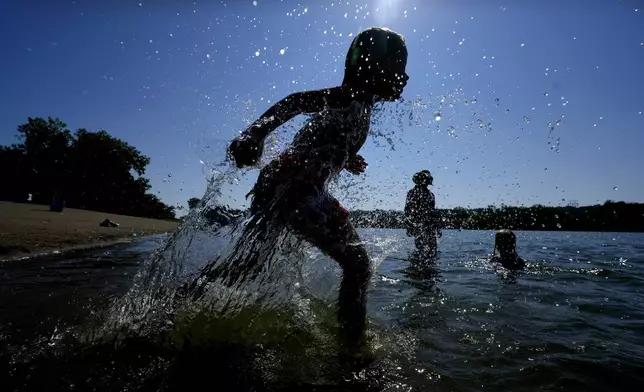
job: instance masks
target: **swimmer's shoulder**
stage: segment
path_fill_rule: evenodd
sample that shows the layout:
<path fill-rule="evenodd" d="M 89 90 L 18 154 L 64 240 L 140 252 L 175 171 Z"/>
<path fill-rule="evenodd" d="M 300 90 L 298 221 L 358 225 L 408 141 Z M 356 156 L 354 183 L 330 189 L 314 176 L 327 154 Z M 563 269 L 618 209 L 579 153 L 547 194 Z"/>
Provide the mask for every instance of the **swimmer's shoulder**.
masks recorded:
<path fill-rule="evenodd" d="M 357 101 L 361 102 L 361 97 L 356 96 L 348 87 L 342 86 L 337 86 L 315 90 L 311 90 L 300 93 L 296 93 L 291 96 L 295 99 L 310 99 L 324 101 L 325 107 L 332 108 L 341 109 L 349 107 Z"/>
<path fill-rule="evenodd" d="M 499 263 L 503 267 L 507 269 L 513 270 L 520 269 L 524 268 L 526 266 L 526 262 L 522 258 L 518 256 L 510 260 L 503 260 L 500 256 L 496 255 L 492 255 L 487 259 L 492 263 Z"/>

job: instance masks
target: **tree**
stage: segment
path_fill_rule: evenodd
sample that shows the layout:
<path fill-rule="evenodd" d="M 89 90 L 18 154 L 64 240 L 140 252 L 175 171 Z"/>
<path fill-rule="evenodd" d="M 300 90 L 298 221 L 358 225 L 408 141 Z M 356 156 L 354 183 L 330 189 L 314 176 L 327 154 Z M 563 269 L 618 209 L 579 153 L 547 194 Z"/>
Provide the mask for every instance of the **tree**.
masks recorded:
<path fill-rule="evenodd" d="M 23 151 L 15 146 L 8 147 L 0 146 L 0 177 L 1 184 L 0 189 L 0 199 L 19 202 L 20 201 L 25 201 L 29 192 L 24 183 L 32 174 L 28 167 L 27 156 Z"/>
<path fill-rule="evenodd" d="M 71 146 L 70 163 L 75 169 L 74 182 L 68 184 L 68 188 L 77 199 L 68 201 L 84 208 L 99 210 L 109 210 L 114 206 L 118 205 L 121 212 L 131 214 L 136 212 L 137 206 L 141 201 L 141 196 L 150 189 L 149 181 L 142 177 L 134 177 L 143 175 L 150 159 L 124 141 L 114 138 L 105 131 L 89 132 L 84 129 L 79 129 L 75 134 L 75 139 Z"/>
<path fill-rule="evenodd" d="M 72 137 L 71 132 L 67 129 L 67 125 L 58 119 L 28 118 L 27 123 L 19 126 L 17 130 L 20 143 L 7 147 L 2 147 L 0 160 L 3 164 L 2 183 L 11 190 L 0 193 L 1 198 L 12 200 L 16 198 L 23 201 L 28 193 L 34 194 L 34 201 L 49 203 L 54 192 L 60 190 L 67 179 L 67 156 Z"/>
<path fill-rule="evenodd" d="M 188 203 L 189 209 L 193 209 L 196 208 L 196 207 L 200 201 L 200 199 L 196 198 L 193 197 L 188 200 Z"/>
<path fill-rule="evenodd" d="M 33 201 L 37 203 L 49 203 L 54 193 L 62 194 L 67 206 L 121 214 L 159 218 L 174 218 L 174 208 L 164 204 L 155 196 L 147 193 L 151 187 L 148 179 L 143 176 L 150 159 L 128 143 L 112 136 L 106 131 L 91 132 L 85 129 L 78 129 L 73 135 L 62 121 L 50 117 L 46 120 L 42 118 L 28 118 L 27 123 L 19 126 L 17 130 L 20 143 L 5 147 L 0 147 L 0 162 L 6 170 L 0 171 L 0 181 L 5 185 L 0 192 L 0 198 L 5 200 L 24 201 L 28 192 L 34 195 Z"/>

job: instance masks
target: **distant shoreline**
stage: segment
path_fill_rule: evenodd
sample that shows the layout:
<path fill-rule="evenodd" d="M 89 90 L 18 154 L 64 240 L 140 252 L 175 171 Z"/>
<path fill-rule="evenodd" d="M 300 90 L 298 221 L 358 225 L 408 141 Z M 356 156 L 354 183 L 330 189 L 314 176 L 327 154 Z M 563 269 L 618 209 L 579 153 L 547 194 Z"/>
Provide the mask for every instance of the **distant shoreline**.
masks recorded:
<path fill-rule="evenodd" d="M 518 207 L 508 206 L 467 209 L 458 207 L 451 209 L 437 209 L 441 229 L 464 230 L 490 230 L 509 229 L 517 231 L 554 232 L 644 233 L 644 203 L 615 202 L 608 200 L 603 205 L 583 206 L 556 206 L 550 207 L 539 205 L 528 207 Z M 351 210 L 350 218 L 356 228 L 398 229 L 406 229 L 404 211 L 392 210 Z M 210 222 L 223 225 L 244 212 L 239 209 L 233 209 L 221 206 L 217 206 L 205 212 Z"/>
<path fill-rule="evenodd" d="M 550 206 L 536 205 L 528 207 L 505 206 L 467 209 L 459 207 L 450 209 L 437 209 L 442 228 L 469 230 L 489 230 L 506 229 L 532 231 L 606 232 L 626 232 L 637 233 L 644 232 L 644 203 L 617 202 L 608 200 L 601 205 L 583 206 Z M 352 220 L 357 227 L 390 228 L 405 228 L 405 217 L 403 211 L 389 210 L 356 210 L 351 212 Z"/>
<path fill-rule="evenodd" d="M 567 233 L 565 232 L 574 233 L 603 233 L 610 234 L 608 233 L 623 234 L 644 234 L 644 231 L 621 231 L 607 230 L 603 231 L 595 230 L 581 230 L 559 229 L 512 229 L 512 231 L 517 232 L 554 232 Z M 495 232 L 504 228 L 492 229 L 465 229 L 453 228 L 445 227 L 440 230 L 445 231 L 484 231 Z M 358 229 L 375 229 L 398 230 L 405 230 L 405 228 L 393 227 L 357 226 L 354 226 Z"/>
<path fill-rule="evenodd" d="M 0 202 L 0 261 L 5 261 L 37 257 L 73 251 L 97 248 L 133 242 L 150 235 L 170 233 L 178 226 L 179 221 L 158 220 L 111 214 L 99 212 L 73 209 L 65 209 L 62 213 L 50 212 L 47 206 L 23 203 Z M 109 219 L 119 224 L 119 227 L 103 227 L 99 225 L 104 219 Z"/>

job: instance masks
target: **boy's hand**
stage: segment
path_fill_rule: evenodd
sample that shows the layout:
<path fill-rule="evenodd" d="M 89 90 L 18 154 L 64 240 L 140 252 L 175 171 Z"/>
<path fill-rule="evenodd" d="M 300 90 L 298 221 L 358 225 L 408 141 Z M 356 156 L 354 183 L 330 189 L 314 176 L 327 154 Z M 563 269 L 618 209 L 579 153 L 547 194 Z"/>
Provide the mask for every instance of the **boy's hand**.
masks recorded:
<path fill-rule="evenodd" d="M 238 168 L 256 165 L 259 161 L 263 152 L 264 145 L 264 141 L 248 132 L 245 132 L 232 141 L 228 149 L 228 153 L 235 163 Z"/>
<path fill-rule="evenodd" d="M 356 175 L 359 174 L 363 173 L 366 169 L 367 168 L 367 164 L 363 157 L 360 155 L 356 155 L 356 156 L 348 161 L 345 165 L 345 169 L 351 173 Z"/>

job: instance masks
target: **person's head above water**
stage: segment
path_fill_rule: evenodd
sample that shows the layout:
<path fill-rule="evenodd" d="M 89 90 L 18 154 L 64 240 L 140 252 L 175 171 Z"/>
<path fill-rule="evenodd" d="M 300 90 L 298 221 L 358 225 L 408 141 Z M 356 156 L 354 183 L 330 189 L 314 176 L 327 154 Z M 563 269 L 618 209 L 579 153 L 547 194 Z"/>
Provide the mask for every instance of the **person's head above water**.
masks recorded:
<path fill-rule="evenodd" d="M 413 181 L 416 185 L 426 187 L 430 185 L 433 185 L 433 178 L 429 170 L 423 170 L 419 172 L 414 174 L 412 178 Z"/>
<path fill-rule="evenodd" d="M 510 230 L 504 229 L 496 232 L 495 238 L 495 248 L 498 250 L 501 257 L 508 255 L 516 254 L 516 235 Z"/>
<path fill-rule="evenodd" d="M 375 95 L 384 100 L 394 100 L 399 98 L 409 78 L 405 72 L 408 54 L 404 38 L 400 34 L 385 28 L 371 27 L 359 33 L 353 40 L 346 57 L 343 85 L 358 89 Z"/>
<path fill-rule="evenodd" d="M 518 256 L 516 249 L 516 235 L 510 230 L 504 229 L 496 232 L 495 239 L 495 249 L 494 254 L 490 260 L 493 262 L 499 262 L 504 268 L 512 270 L 518 270 L 525 267 L 525 261 Z M 498 249 L 498 257 L 496 253 Z"/>

